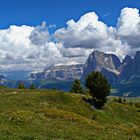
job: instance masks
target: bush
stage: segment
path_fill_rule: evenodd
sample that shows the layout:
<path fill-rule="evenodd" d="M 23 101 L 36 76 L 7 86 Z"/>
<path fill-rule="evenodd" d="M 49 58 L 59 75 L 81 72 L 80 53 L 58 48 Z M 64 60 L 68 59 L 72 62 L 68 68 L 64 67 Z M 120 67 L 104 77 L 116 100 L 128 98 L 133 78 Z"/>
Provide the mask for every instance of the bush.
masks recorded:
<path fill-rule="evenodd" d="M 106 78 L 99 72 L 93 72 L 86 77 L 86 81 L 85 86 L 88 88 L 93 100 L 93 103 L 94 107 L 95 107 L 99 109 L 106 103 L 107 99 L 107 97 L 110 93 L 110 86 Z"/>
<path fill-rule="evenodd" d="M 124 96 L 123 102 L 125 105 L 126 101 L 125 97 Z"/>
<path fill-rule="evenodd" d="M 55 118 L 65 120 L 73 122 L 89 122 L 89 120 L 87 118 L 75 113 L 63 110 L 55 109 L 51 109 L 48 108 L 44 109 L 38 110 L 40 111 L 35 113 L 40 113 L 47 117 L 53 119 L 57 119 Z"/>
<path fill-rule="evenodd" d="M 113 99 L 114 102 L 118 102 L 118 100 L 115 96 Z"/>
<path fill-rule="evenodd" d="M 26 89 L 24 85 L 24 83 L 20 82 L 18 86 L 18 89 Z"/>
<path fill-rule="evenodd" d="M 20 124 L 19 125 L 23 123 L 31 123 L 32 121 L 35 117 L 35 113 L 30 111 L 22 110 L 13 110 L 15 111 L 11 111 L 6 114 L 5 114 L 9 121 L 10 121 L 16 124 Z"/>
<path fill-rule="evenodd" d="M 121 97 L 118 98 L 118 103 L 122 103 L 123 102 Z"/>
<path fill-rule="evenodd" d="M 33 90 L 36 89 L 35 85 L 33 84 L 31 84 L 29 88 Z"/>

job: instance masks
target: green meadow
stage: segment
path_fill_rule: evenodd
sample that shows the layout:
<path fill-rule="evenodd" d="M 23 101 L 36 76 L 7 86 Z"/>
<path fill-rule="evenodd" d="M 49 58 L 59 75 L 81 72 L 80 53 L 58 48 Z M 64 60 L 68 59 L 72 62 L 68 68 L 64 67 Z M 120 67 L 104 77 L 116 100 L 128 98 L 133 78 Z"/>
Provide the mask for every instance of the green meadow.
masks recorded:
<path fill-rule="evenodd" d="M 83 97 L 86 98 L 91 98 L 86 95 L 67 93 L 61 91 L 53 90 L 23 90 L 7 89 L 1 88 L 0 91 L 0 140 L 140 140 L 140 100 L 135 100 L 137 101 L 131 104 L 131 100 L 128 100 L 124 103 L 118 103 L 114 97 L 109 98 L 107 104 L 100 110 L 94 109 L 90 104 L 83 101 Z"/>

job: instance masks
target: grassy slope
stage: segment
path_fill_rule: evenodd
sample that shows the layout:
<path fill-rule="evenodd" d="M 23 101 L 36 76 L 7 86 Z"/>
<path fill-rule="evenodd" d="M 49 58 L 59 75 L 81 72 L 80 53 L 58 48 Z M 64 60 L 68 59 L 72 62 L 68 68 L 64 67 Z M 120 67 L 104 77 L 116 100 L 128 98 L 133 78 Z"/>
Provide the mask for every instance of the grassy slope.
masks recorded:
<path fill-rule="evenodd" d="M 57 91 L 36 91 L 12 90 L 0 89 L 0 140 L 34 140 L 32 139 L 47 140 L 61 140 L 65 139 L 66 140 L 70 139 L 75 140 L 129 140 L 136 140 L 140 139 L 140 113 L 135 110 L 137 109 L 129 105 L 119 104 L 110 100 L 103 110 L 96 110 L 92 109 L 89 105 L 83 102 L 81 95 L 69 94 Z"/>

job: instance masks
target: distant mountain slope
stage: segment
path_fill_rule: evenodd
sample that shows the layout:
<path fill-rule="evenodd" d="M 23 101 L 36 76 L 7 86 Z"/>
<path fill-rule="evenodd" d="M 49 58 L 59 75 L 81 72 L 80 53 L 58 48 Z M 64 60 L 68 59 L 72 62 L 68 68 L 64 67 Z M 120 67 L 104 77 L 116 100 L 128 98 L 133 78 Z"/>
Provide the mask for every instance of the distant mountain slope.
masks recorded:
<path fill-rule="evenodd" d="M 6 77 L 2 75 L 0 75 L 0 85 L 5 85 L 7 81 Z"/>
<path fill-rule="evenodd" d="M 31 73 L 29 77 L 25 80 L 25 82 L 28 86 L 30 83 L 34 83 L 35 84 L 37 88 L 50 89 L 57 89 L 67 91 L 69 91 L 74 80 L 76 79 L 80 79 L 82 75 L 83 71 L 83 66 L 85 65 L 81 64 L 64 65 L 60 64 L 62 65 L 56 65 L 46 69 L 44 71 L 35 73 Z"/>
<path fill-rule="evenodd" d="M 24 79 L 28 77 L 30 72 L 28 71 L 21 70 L 13 71 L 8 71 L 8 70 L 4 72 L 1 72 L 1 75 L 3 75 L 7 77 L 8 79 L 15 80 L 26 80 Z"/>
<path fill-rule="evenodd" d="M 83 64 L 78 64 L 74 65 L 61 65 L 53 66 L 49 68 L 48 68 L 42 72 L 38 73 L 31 73 L 29 78 L 27 79 L 32 80 L 37 80 L 35 79 L 39 80 L 52 79 L 54 79 L 62 81 L 68 81 L 76 79 L 80 79 L 83 72 Z"/>
<path fill-rule="evenodd" d="M 133 97 L 140 97 L 140 77 L 133 77 L 133 78 L 127 81 L 120 83 L 116 85 L 114 85 L 114 87 L 116 90 L 115 94 L 114 92 L 113 95 L 118 96 Z"/>
<path fill-rule="evenodd" d="M 9 79 L 2 75 L 0 75 L 0 86 L 4 86 L 11 87 L 11 88 L 15 87 L 16 83 L 16 81 L 12 80 Z"/>

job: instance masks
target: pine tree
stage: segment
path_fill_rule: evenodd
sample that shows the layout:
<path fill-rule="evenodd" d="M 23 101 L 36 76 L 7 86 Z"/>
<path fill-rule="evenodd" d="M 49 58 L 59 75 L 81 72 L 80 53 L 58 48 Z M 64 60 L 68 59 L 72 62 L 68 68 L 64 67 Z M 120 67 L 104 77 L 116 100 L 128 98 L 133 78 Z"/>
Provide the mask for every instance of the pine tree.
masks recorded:
<path fill-rule="evenodd" d="M 101 108 L 106 102 L 107 101 L 107 97 L 110 93 L 110 85 L 105 77 L 99 72 L 93 72 L 86 77 L 86 81 L 85 85 L 89 91 L 92 97 L 94 106 L 97 108 Z"/>
<path fill-rule="evenodd" d="M 20 82 L 18 86 L 18 89 L 26 89 L 24 85 L 24 83 Z"/>
<path fill-rule="evenodd" d="M 76 79 L 73 84 L 71 88 L 70 92 L 74 93 L 78 93 L 83 94 L 83 89 L 79 80 Z"/>

